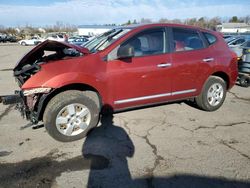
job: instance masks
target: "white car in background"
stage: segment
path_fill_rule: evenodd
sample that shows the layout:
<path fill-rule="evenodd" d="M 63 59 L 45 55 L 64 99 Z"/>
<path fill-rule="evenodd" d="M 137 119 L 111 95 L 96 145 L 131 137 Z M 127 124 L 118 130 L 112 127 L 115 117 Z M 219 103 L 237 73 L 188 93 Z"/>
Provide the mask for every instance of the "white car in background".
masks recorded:
<path fill-rule="evenodd" d="M 34 37 L 36 36 L 33 37 L 29 39 L 20 40 L 18 43 L 24 46 L 29 45 L 35 45 L 44 41 L 45 39 L 38 37 Z"/>
<path fill-rule="evenodd" d="M 49 36 L 45 39 L 50 40 L 62 42 L 66 42 L 67 40 L 65 36 L 66 35 L 60 34 L 53 34 Z"/>

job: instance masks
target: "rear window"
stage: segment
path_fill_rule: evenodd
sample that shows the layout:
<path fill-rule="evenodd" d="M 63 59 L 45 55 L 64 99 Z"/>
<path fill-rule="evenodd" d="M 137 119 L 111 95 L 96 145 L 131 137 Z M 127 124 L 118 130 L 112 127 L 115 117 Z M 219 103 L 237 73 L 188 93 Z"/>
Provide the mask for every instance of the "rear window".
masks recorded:
<path fill-rule="evenodd" d="M 210 45 L 214 44 L 217 40 L 217 38 L 213 35 L 209 33 L 203 33 L 206 39 L 209 44 Z"/>
<path fill-rule="evenodd" d="M 177 28 L 173 28 L 174 49 L 174 51 L 187 51 L 200 49 L 204 48 L 204 45 L 202 40 L 198 32 L 194 30 L 182 29 Z"/>

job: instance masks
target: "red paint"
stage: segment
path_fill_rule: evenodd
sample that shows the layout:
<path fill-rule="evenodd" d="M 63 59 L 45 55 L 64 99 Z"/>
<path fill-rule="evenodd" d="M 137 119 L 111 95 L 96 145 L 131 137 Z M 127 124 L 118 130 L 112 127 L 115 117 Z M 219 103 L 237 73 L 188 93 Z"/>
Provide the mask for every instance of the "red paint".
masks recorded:
<path fill-rule="evenodd" d="M 196 96 L 200 93 L 204 83 L 211 74 L 224 73 L 229 79 L 228 90 L 234 85 L 237 78 L 237 57 L 230 50 L 225 43 L 222 37 L 216 32 L 206 30 L 189 26 L 170 24 L 152 24 L 137 27 L 133 29 L 104 50 L 90 55 L 89 52 L 83 49 L 85 56 L 66 60 L 61 60 L 41 65 L 42 69 L 25 82 L 22 88 L 22 90 L 40 87 L 44 87 L 59 88 L 70 84 L 79 83 L 85 84 L 95 88 L 102 98 L 102 105 L 107 104 L 113 107 L 115 110 L 134 106 L 166 101 L 174 100 Z M 203 31 L 213 34 L 218 38 L 216 43 L 203 49 L 198 50 L 174 52 L 163 54 L 140 57 L 133 57 L 130 61 L 120 60 L 105 61 L 105 57 L 117 46 L 137 33 L 146 29 L 154 28 L 157 27 L 164 27 L 169 28 L 174 27 L 178 27 Z M 134 98 L 177 92 L 196 88 L 196 92 L 183 94 L 166 96 L 143 100 L 139 100 L 121 104 L 114 104 L 115 101 Z M 157 67 L 157 64 L 171 63 L 172 67 L 161 68 Z M 208 64 L 202 60 L 208 58 L 213 58 L 214 60 Z M 168 41 L 172 42 L 169 37 Z"/>

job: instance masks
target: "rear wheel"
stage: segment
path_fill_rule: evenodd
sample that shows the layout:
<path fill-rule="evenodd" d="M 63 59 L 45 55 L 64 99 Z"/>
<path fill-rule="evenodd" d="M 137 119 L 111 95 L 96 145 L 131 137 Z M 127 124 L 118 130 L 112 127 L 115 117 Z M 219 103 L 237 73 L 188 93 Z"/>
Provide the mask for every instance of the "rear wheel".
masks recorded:
<path fill-rule="evenodd" d="M 44 124 L 47 131 L 54 139 L 64 142 L 68 142 L 80 139 L 86 136 L 87 133 L 98 124 L 99 118 L 99 109 L 96 103 L 90 98 L 84 95 L 83 91 L 71 90 L 60 93 L 53 98 L 51 100 L 48 104 L 45 110 L 43 118 Z"/>
<path fill-rule="evenodd" d="M 26 46 L 26 43 L 25 42 L 21 42 L 22 47 L 23 46 Z"/>
<path fill-rule="evenodd" d="M 224 101 L 226 96 L 226 84 L 224 80 L 222 78 L 214 76 L 210 76 L 203 87 L 201 94 L 197 97 L 196 96 L 195 100 L 199 108 L 206 111 L 214 111 L 220 108 Z"/>

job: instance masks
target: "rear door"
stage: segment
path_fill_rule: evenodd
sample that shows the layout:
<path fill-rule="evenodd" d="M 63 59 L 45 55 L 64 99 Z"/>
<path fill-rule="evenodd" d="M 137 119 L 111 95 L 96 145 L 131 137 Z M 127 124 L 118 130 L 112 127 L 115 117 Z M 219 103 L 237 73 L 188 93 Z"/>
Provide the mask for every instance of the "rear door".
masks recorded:
<path fill-rule="evenodd" d="M 202 81 L 204 72 L 200 72 L 200 67 L 206 66 L 207 68 L 201 70 L 205 70 L 210 67 L 211 63 L 215 60 L 211 57 L 210 52 L 206 47 L 206 45 L 200 33 L 196 30 L 192 29 L 176 28 L 172 28 L 172 58 L 173 72 L 174 72 L 173 76 L 172 95 L 176 98 L 183 98 L 197 95 L 200 88 L 198 84 L 200 79 Z"/>

